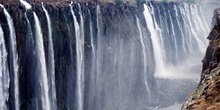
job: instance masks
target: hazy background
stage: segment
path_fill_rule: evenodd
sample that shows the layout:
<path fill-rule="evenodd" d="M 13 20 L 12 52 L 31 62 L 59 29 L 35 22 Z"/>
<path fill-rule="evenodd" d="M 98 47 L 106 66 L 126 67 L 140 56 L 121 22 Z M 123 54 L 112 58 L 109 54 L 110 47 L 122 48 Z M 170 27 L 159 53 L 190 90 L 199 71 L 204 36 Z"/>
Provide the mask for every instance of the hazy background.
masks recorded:
<path fill-rule="evenodd" d="M 207 20 L 207 25 L 208 23 L 209 27 L 211 27 L 212 17 L 213 19 L 213 14 L 215 9 L 220 7 L 220 0 L 196 0 L 196 4 L 198 4 L 202 6 L 202 11 L 203 9 L 205 19 Z"/>

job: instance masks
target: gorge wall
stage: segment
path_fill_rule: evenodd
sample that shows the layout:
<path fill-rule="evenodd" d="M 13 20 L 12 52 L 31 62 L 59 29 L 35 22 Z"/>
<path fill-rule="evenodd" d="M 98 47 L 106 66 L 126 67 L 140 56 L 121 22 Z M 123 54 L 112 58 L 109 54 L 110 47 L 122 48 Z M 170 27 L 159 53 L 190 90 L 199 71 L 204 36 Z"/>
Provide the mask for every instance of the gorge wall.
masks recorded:
<path fill-rule="evenodd" d="M 178 103 L 182 103 L 188 92 L 192 90 L 196 86 L 195 77 L 200 74 L 192 74 L 196 71 L 199 71 L 200 66 L 199 62 L 207 44 L 205 37 L 209 30 L 207 26 L 200 6 L 193 4 L 189 4 L 153 2 L 140 2 L 136 5 L 108 3 L 93 1 L 91 2 L 83 1 L 72 2 L 68 1 L 43 1 L 43 3 L 37 0 L 27 1 L 32 6 L 31 9 L 26 9 L 30 5 L 14 0 L 10 1 L 2 1 L 0 6 L 0 21 L 1 25 L 0 34 L 1 67 L 3 67 L 1 76 L 2 85 L 0 99 L 2 108 L 13 110 L 28 110 L 32 109 L 41 110 L 55 109 L 62 110 L 130 110 L 142 110 L 166 107 Z"/>

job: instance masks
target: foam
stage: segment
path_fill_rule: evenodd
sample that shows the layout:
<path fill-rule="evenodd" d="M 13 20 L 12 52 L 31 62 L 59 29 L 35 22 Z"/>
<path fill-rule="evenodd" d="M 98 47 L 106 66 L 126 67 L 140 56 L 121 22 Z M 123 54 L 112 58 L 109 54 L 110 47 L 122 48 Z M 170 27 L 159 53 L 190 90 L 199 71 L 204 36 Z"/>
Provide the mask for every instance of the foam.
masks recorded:
<path fill-rule="evenodd" d="M 20 2 L 24 5 L 26 9 L 31 9 L 32 7 L 29 3 L 23 0 L 20 0 Z"/>

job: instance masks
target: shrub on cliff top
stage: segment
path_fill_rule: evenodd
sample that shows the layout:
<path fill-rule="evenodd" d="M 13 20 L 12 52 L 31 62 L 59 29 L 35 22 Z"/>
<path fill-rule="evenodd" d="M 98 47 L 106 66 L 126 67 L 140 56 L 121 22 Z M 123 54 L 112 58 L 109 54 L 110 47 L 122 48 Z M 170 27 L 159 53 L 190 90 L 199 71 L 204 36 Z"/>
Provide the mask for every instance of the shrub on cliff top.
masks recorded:
<path fill-rule="evenodd" d="M 136 0 L 137 3 L 142 2 L 146 2 L 146 0 Z"/>
<path fill-rule="evenodd" d="M 123 1 L 121 0 L 115 0 L 115 3 L 118 4 L 123 4 Z"/>

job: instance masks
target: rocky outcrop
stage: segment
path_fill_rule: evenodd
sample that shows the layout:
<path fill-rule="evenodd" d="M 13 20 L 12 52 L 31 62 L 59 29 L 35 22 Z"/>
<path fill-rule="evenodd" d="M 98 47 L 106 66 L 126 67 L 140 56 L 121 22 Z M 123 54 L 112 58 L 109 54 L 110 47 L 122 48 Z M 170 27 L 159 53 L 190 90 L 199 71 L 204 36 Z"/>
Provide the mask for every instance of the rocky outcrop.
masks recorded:
<path fill-rule="evenodd" d="M 204 109 L 211 110 L 215 110 L 220 109 L 220 8 L 215 10 L 213 20 L 213 28 L 208 37 L 208 38 L 210 41 L 209 45 L 207 49 L 206 54 L 202 62 L 203 62 L 203 69 L 201 75 L 201 79 L 197 88 L 197 90 L 189 94 L 185 101 L 184 105 L 182 106 L 182 110 L 206 110 Z"/>

